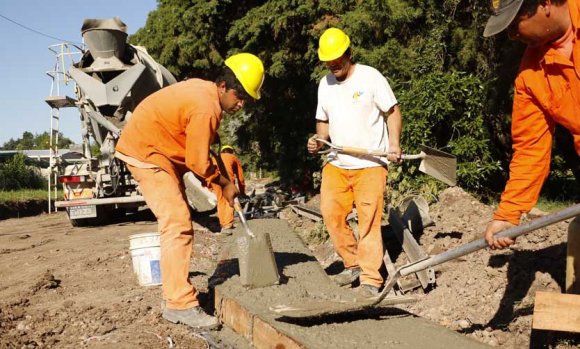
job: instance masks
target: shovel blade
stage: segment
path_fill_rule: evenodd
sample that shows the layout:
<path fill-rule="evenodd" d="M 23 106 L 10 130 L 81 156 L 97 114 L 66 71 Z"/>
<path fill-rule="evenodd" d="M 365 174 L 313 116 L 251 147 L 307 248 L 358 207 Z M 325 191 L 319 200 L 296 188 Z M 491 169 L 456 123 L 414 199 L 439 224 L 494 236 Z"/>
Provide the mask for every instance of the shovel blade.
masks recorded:
<path fill-rule="evenodd" d="M 270 286 L 279 283 L 279 275 L 277 266 L 272 248 L 270 237 L 268 233 L 258 234 L 254 233 L 254 237 L 245 234 L 237 238 L 238 254 L 238 258 L 240 273 L 240 277 L 242 285 L 252 288 L 256 288 Z"/>
<path fill-rule="evenodd" d="M 456 182 L 457 162 L 456 157 L 452 155 L 433 148 L 422 145 L 422 151 L 425 155 L 419 166 L 420 171 L 437 179 L 451 186 L 455 186 Z"/>

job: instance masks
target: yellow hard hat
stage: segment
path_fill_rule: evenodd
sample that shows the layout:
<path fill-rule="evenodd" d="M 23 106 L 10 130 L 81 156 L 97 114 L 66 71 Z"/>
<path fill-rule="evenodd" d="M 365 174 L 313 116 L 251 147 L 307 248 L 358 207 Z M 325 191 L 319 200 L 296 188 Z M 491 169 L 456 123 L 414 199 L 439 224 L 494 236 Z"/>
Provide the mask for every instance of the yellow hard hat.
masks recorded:
<path fill-rule="evenodd" d="M 318 54 L 320 61 L 331 61 L 341 57 L 348 48 L 350 44 L 350 40 L 348 36 L 341 30 L 337 28 L 328 28 L 322 35 L 319 40 L 319 45 Z"/>
<path fill-rule="evenodd" d="M 264 67 L 262 61 L 255 55 L 248 53 L 239 53 L 230 57 L 225 60 L 225 65 L 231 69 L 240 83 L 241 83 L 246 92 L 256 100 L 260 99 L 260 89 L 264 80 Z"/>
<path fill-rule="evenodd" d="M 232 151 L 236 151 L 235 150 L 232 146 L 228 145 L 225 145 L 221 147 L 220 152 L 222 152 L 227 149 L 231 149 Z"/>

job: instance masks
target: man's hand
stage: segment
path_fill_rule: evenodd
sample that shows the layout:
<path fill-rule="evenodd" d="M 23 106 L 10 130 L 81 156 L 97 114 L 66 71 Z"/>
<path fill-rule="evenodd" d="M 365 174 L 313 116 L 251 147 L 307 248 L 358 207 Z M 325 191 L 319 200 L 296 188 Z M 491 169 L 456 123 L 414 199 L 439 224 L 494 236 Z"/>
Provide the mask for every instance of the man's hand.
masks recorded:
<path fill-rule="evenodd" d="M 400 145 L 396 144 L 398 145 L 389 145 L 387 156 L 387 159 L 392 162 L 399 163 L 401 162 L 402 152 Z"/>
<path fill-rule="evenodd" d="M 323 138 L 318 135 L 314 135 L 308 139 L 307 145 L 307 149 L 309 153 L 313 154 L 317 153 L 320 148 L 321 148 L 322 144 L 321 142 L 317 142 L 316 139 L 317 138 Z"/>
<path fill-rule="evenodd" d="M 229 182 L 224 186 L 222 187 L 222 191 L 223 195 L 229 203 L 232 208 L 234 205 L 234 200 L 239 194 L 239 192 L 236 186 L 236 185 L 231 182 Z"/>
<path fill-rule="evenodd" d="M 491 249 L 503 249 L 515 243 L 515 239 L 507 238 L 502 238 L 494 239 L 494 235 L 502 231 L 516 226 L 510 222 L 497 220 L 492 220 L 487 226 L 484 234 L 484 238 L 488 244 Z"/>

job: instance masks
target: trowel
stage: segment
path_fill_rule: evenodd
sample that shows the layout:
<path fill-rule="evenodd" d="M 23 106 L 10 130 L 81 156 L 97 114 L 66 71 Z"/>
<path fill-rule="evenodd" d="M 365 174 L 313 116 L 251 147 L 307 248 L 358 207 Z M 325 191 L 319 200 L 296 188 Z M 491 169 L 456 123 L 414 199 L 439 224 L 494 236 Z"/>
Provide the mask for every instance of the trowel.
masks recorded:
<path fill-rule="evenodd" d="M 433 148 L 422 145 L 420 154 L 402 154 L 402 160 L 421 160 L 419 167 L 420 171 L 437 179 L 451 186 L 456 186 L 456 174 L 457 164 L 456 157 L 452 155 Z M 339 146 L 319 138 L 314 139 L 325 144 L 331 149 L 317 152 L 323 154 L 332 151 L 353 155 L 384 157 L 388 155 L 388 152 L 360 148 Z"/>
<path fill-rule="evenodd" d="M 270 237 L 268 233 L 253 233 L 250 229 L 237 197 L 234 202 L 234 208 L 238 215 L 244 230 L 243 235 L 236 237 L 241 284 L 250 288 L 256 288 L 274 285 L 279 283 L 279 274 L 272 247 Z"/>
<path fill-rule="evenodd" d="M 407 299 L 394 297 L 386 297 L 401 277 L 453 260 L 482 249 L 488 247 L 487 241 L 482 238 L 457 247 L 437 255 L 427 257 L 405 265 L 396 270 L 389 278 L 380 294 L 376 296 L 353 301 L 338 301 L 334 300 L 311 302 L 289 305 L 278 305 L 270 307 L 270 312 L 289 318 L 311 318 L 362 310 L 384 304 L 391 305 L 407 301 Z M 580 203 L 567 208 L 503 231 L 495 235 L 496 239 L 505 237 L 513 239 L 517 237 L 564 220 L 580 215 Z"/>

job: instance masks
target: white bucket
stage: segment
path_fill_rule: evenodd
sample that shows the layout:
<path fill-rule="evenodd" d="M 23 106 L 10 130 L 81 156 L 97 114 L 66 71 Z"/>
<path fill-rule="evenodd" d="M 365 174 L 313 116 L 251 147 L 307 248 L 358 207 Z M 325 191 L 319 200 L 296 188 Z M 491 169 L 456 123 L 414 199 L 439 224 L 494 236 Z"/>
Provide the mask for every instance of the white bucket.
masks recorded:
<path fill-rule="evenodd" d="M 161 285 L 160 256 L 160 240 L 159 233 L 143 233 L 129 236 L 130 242 L 130 249 L 133 265 L 133 270 L 137 275 L 140 286 L 150 286 Z"/>

